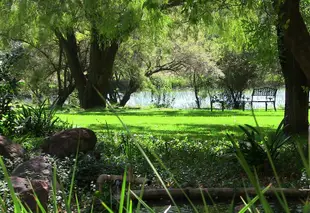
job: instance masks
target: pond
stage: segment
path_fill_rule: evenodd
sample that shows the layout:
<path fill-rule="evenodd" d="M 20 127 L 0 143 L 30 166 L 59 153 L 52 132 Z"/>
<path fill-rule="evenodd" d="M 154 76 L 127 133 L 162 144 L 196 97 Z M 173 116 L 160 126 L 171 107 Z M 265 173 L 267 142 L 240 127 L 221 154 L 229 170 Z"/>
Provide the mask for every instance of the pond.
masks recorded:
<path fill-rule="evenodd" d="M 171 105 L 172 108 L 181 109 L 185 109 L 196 108 L 194 91 L 186 90 L 184 91 L 173 91 L 171 92 L 167 95 L 169 100 L 173 99 L 174 97 L 174 100 Z M 150 91 L 144 91 L 142 92 L 134 93 L 131 97 L 126 106 L 133 107 L 145 107 L 153 105 L 152 100 L 152 96 Z M 285 90 L 284 88 L 277 90 L 276 103 L 276 108 L 279 109 L 283 109 L 285 104 Z M 202 100 L 201 108 L 209 108 L 210 106 L 210 99 L 211 98 L 207 97 Z M 254 103 L 252 108 L 258 109 L 256 108 L 260 108 L 264 109 L 265 105 L 264 103 Z M 251 95 L 251 90 L 245 92 L 246 97 L 250 97 Z M 267 109 L 273 109 L 273 105 L 269 104 Z M 245 106 L 248 107 L 250 106 Z"/>

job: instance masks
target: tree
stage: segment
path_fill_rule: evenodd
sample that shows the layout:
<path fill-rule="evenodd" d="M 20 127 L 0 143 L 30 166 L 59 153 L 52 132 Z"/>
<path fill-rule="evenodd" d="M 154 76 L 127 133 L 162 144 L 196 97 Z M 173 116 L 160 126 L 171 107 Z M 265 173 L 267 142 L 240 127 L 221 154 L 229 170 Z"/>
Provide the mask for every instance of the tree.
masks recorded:
<path fill-rule="evenodd" d="M 19 72 L 13 73 L 16 77 L 24 80 L 24 89 L 22 93 L 26 98 L 29 94 L 29 89 L 32 94 L 32 100 L 39 103 L 48 97 L 49 100 L 53 98 L 55 102 L 53 105 L 60 107 L 62 106 L 75 87 L 73 80 L 70 74 L 62 48 L 57 45 L 57 41 L 53 41 L 44 43 L 37 44 L 37 45 L 25 40 L 21 40 L 17 38 L 11 38 L 15 43 L 19 44 L 24 43 L 24 55 L 23 60 L 20 60 L 14 65 Z M 21 69 L 24 72 L 20 72 Z"/>
<path fill-rule="evenodd" d="M 253 58 L 253 54 L 245 52 L 240 53 L 230 52 L 225 52 L 223 57 L 218 61 L 218 66 L 222 71 L 224 75 L 220 77 L 218 83 L 219 87 L 223 89 L 228 98 L 229 103 L 233 109 L 241 109 L 241 101 L 243 97 L 245 90 L 255 86 L 256 81 L 258 76 L 258 66 L 250 59 Z"/>
<path fill-rule="evenodd" d="M 285 96 L 285 123 L 287 126 L 287 131 L 293 133 L 307 133 L 308 129 L 308 113 L 309 93 L 303 90 L 303 87 L 309 86 L 310 78 L 309 79 L 310 69 L 308 62 L 304 59 L 307 55 L 310 56 L 310 52 L 305 52 L 305 48 L 310 49 L 310 37 L 299 11 L 299 1 L 291 1 L 287 0 L 282 2 L 278 1 L 274 1 L 274 7 L 277 12 L 277 31 L 279 59 L 282 68 L 282 72 L 285 80 L 285 87 L 286 91 Z M 296 35 L 296 30 L 301 31 L 299 35 Z M 302 47 L 300 41 L 300 40 L 304 40 Z"/>
<path fill-rule="evenodd" d="M 271 1 L 267 1 L 262 4 L 254 4 L 253 8 L 256 12 L 257 17 L 256 24 L 250 23 L 254 26 L 263 26 L 264 30 L 256 29 L 255 40 L 260 40 L 271 41 L 275 37 L 275 41 L 270 42 L 276 44 L 272 47 L 278 52 L 276 52 L 282 71 L 285 82 L 285 87 L 286 91 L 285 96 L 285 121 L 286 131 L 292 133 L 308 133 L 308 107 L 309 97 L 308 93 L 303 90 L 303 87 L 308 87 L 309 83 L 310 69 L 309 62 L 306 58 L 310 55 L 310 36 L 305 21 L 302 16 L 302 5 L 301 1 L 284 0 L 273 0 Z"/>
<path fill-rule="evenodd" d="M 8 32 L 9 36 L 13 35 L 21 38 L 29 37 L 36 42 L 49 39 L 57 39 L 62 47 L 67 59 L 70 71 L 75 83 L 81 107 L 86 108 L 91 108 L 99 106 L 105 106 L 105 101 L 97 93 L 98 90 L 104 98 L 107 98 L 111 86 L 110 84 L 113 74 L 113 68 L 116 56 L 120 46 L 128 37 L 133 32 L 145 23 L 152 25 L 155 19 L 159 14 L 155 12 L 148 15 L 144 7 L 144 1 L 123 1 L 119 0 L 115 1 L 110 0 L 106 1 L 93 0 L 89 1 L 60 1 L 7 1 L 0 3 L 2 20 L 9 19 L 10 23 L 1 22 L 0 27 Z M 88 64 L 86 71 L 79 53 L 81 47 L 79 45 L 82 40 L 87 40 L 89 45 Z"/>
<path fill-rule="evenodd" d="M 116 56 L 113 78 L 111 83 L 111 87 L 108 99 L 110 103 L 119 104 L 120 106 L 124 106 L 130 98 L 131 94 L 145 88 L 148 82 L 150 82 L 151 77 L 155 74 L 165 72 L 176 72 L 182 68 L 182 61 L 174 57 L 176 56 L 167 50 L 172 48 L 171 42 L 166 42 L 163 46 L 163 42 L 156 42 L 151 38 L 142 34 L 134 33 L 136 34 L 122 44 Z"/>
<path fill-rule="evenodd" d="M 278 59 L 280 63 L 285 81 L 285 87 L 286 91 L 285 98 L 285 119 L 286 131 L 292 133 L 308 133 L 308 110 L 309 94 L 303 90 L 303 87 L 308 87 L 310 80 L 310 64 L 308 58 L 310 55 L 310 36 L 305 21 L 302 16 L 302 5 L 300 0 L 274 0 L 264 2 L 264 4 L 257 4 L 253 8 L 257 11 L 265 11 L 263 12 L 257 12 L 257 16 L 260 23 L 271 29 L 275 26 L 274 30 L 270 30 L 276 38 L 276 42 Z M 266 36 L 261 36 L 261 39 L 266 39 Z M 256 35 L 263 35 L 261 32 Z"/>
<path fill-rule="evenodd" d="M 199 50 L 196 46 L 195 51 L 190 50 L 189 46 L 184 46 L 182 52 L 177 53 L 182 56 L 182 65 L 183 65 L 182 69 L 178 71 L 179 74 L 187 79 L 188 79 L 190 88 L 193 89 L 195 97 L 195 102 L 198 109 L 202 108 L 201 107 L 201 103 L 202 99 L 211 94 L 211 90 L 215 89 L 215 84 L 216 80 L 221 74 L 220 70 L 217 68 L 210 55 L 206 54 L 205 50 Z M 192 47 L 196 44 L 191 43 Z"/>
<path fill-rule="evenodd" d="M 188 1 L 184 9 L 187 16 L 190 20 L 196 23 L 201 20 L 209 26 L 212 23 L 211 31 L 217 31 L 216 35 L 223 36 L 226 44 L 233 48 L 259 49 L 263 50 L 260 45 L 266 48 L 262 53 L 268 57 L 273 58 L 272 54 L 266 54 L 266 52 L 272 52 L 277 49 L 278 59 L 281 64 L 283 74 L 285 81 L 286 92 L 285 115 L 285 125 L 288 126 L 287 131 L 294 133 L 307 133 L 308 129 L 308 94 L 303 92 L 302 87 L 309 86 L 310 78 L 310 62 L 308 59 L 310 55 L 310 37 L 305 20 L 302 15 L 303 5 L 309 4 L 309 1 L 291 0 L 247 1 L 230 0 L 217 2 L 211 1 L 207 2 L 195 1 Z M 210 32 L 210 28 L 206 30 Z"/>

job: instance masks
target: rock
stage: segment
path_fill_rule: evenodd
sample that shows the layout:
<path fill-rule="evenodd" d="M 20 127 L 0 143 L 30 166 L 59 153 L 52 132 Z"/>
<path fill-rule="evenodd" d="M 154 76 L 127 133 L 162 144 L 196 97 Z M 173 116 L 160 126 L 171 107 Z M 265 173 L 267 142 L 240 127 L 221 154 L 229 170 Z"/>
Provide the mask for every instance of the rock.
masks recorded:
<path fill-rule="evenodd" d="M 44 141 L 41 147 L 43 151 L 43 152 L 60 157 L 66 157 L 76 153 L 79 143 L 79 152 L 85 152 L 90 151 L 94 149 L 97 141 L 97 138 L 95 134 L 92 130 L 85 128 L 75 128 L 71 129 L 65 130 L 55 134 Z"/>
<path fill-rule="evenodd" d="M 52 170 L 52 165 L 48 161 L 46 157 L 36 157 L 25 162 L 17 166 L 12 172 L 11 177 L 12 185 L 15 191 L 19 196 L 22 202 L 26 205 L 34 212 L 36 212 L 37 204 L 33 196 L 34 195 L 33 190 L 38 197 L 40 202 L 46 211 L 47 209 L 49 191 L 52 187 L 52 181 L 53 177 Z M 58 186 L 58 183 L 55 184 Z"/>
<path fill-rule="evenodd" d="M 13 176 L 10 179 L 15 192 L 19 197 L 23 204 L 26 208 L 29 207 L 32 212 L 43 212 L 39 210 L 39 208 L 34 196 L 34 191 L 37 196 L 39 201 L 43 208 L 47 211 L 48 200 L 49 192 L 49 182 L 45 180 L 30 180 L 25 178 Z M 36 210 L 38 209 L 39 211 Z"/>
<path fill-rule="evenodd" d="M 27 178 L 31 180 L 41 180 L 48 181 L 51 183 L 53 175 L 52 174 L 52 166 L 47 160 L 45 157 L 36 157 L 34 158 L 29 160 L 17 166 L 13 171 L 11 175 L 13 176 L 17 176 L 23 178 Z"/>
<path fill-rule="evenodd" d="M 14 159 L 19 157 L 21 158 L 24 156 L 25 152 L 24 148 L 19 144 L 13 143 L 12 141 L 5 137 L 0 135 L 0 155 L 7 158 Z"/>

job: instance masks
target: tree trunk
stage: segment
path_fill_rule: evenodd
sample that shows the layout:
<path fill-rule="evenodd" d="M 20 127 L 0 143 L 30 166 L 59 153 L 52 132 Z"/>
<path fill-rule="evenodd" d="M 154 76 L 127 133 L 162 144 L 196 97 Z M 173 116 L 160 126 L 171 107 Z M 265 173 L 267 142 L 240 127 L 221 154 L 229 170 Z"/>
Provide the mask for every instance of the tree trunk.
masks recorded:
<path fill-rule="evenodd" d="M 71 71 L 72 77 L 74 78 L 76 87 L 78 91 L 78 96 L 80 103 L 80 107 L 86 109 L 98 107 L 106 107 L 106 102 L 105 100 L 109 91 L 109 83 L 112 77 L 114 63 L 116 54 L 118 50 L 119 45 L 117 41 L 105 42 L 101 41 L 97 32 L 93 27 L 91 37 L 90 63 L 87 76 L 84 75 L 84 71 L 82 68 L 81 61 L 78 53 L 79 49 L 77 44 L 75 35 L 73 30 L 68 30 L 66 34 L 66 39 L 60 32 L 56 30 L 55 33 L 58 38 L 63 46 L 65 52 L 67 57 L 69 67 Z M 102 97 L 97 92 L 98 90 Z"/>
<path fill-rule="evenodd" d="M 294 59 L 293 55 L 284 45 L 283 36 L 281 36 L 281 30 L 278 30 L 278 38 L 279 58 L 282 70 L 283 75 L 285 80 L 285 115 L 284 113 L 285 124 L 287 127 L 286 131 L 293 134 L 298 133 L 307 133 L 308 129 L 308 109 L 309 93 L 303 90 L 303 86 L 307 85 L 307 79 L 299 66 L 299 63 Z"/>
<path fill-rule="evenodd" d="M 308 86 L 308 81 L 304 71 L 301 67 L 290 45 L 287 41 L 287 25 L 286 27 L 287 20 L 284 14 L 290 9 L 286 8 L 291 5 L 287 1 L 279 7 L 278 12 L 278 23 L 277 30 L 278 44 L 278 48 L 279 60 L 281 65 L 282 71 L 285 81 L 285 113 L 284 117 L 285 121 L 285 125 L 287 125 L 286 131 L 293 134 L 302 134 L 307 133 L 308 129 L 308 111 L 309 93 L 304 91 L 303 86 Z M 290 24 L 289 28 L 293 28 L 295 24 Z"/>
<path fill-rule="evenodd" d="M 241 101 L 242 97 L 243 91 L 237 91 L 239 92 L 235 92 L 231 95 L 233 95 L 233 109 L 241 109 L 242 107 Z"/>
<path fill-rule="evenodd" d="M 73 79 L 74 78 L 77 90 L 78 90 L 78 97 L 80 102 L 80 106 L 84 109 L 85 104 L 83 101 L 84 94 L 86 82 L 86 80 L 80 61 L 78 54 L 78 46 L 76 40 L 75 35 L 73 30 L 68 30 L 66 34 L 66 38 L 64 37 L 60 31 L 56 30 L 55 33 L 65 51 L 68 63 Z"/>
<path fill-rule="evenodd" d="M 300 12 L 300 0 L 275 0 L 274 6 L 276 11 L 278 12 L 279 23 L 283 31 L 283 39 L 286 46 L 291 52 L 296 61 L 298 62 L 300 67 L 308 81 L 307 80 L 308 86 L 310 81 L 310 36 L 307 28 L 302 16 Z"/>
<path fill-rule="evenodd" d="M 61 108 L 64 104 L 65 102 L 73 91 L 74 91 L 75 87 L 75 85 L 71 84 L 69 86 L 65 88 L 58 92 L 58 95 L 57 100 L 55 104 L 56 107 Z"/>
<path fill-rule="evenodd" d="M 88 80 L 86 86 L 85 95 L 83 101 L 85 103 L 84 108 L 106 107 L 106 100 L 110 87 L 110 82 L 112 77 L 113 71 L 113 67 L 115 59 L 116 54 L 118 50 L 118 43 L 115 41 L 113 41 L 109 44 L 99 41 L 99 37 L 97 31 L 94 29 L 92 29 L 92 34 L 90 54 L 90 65 L 88 75 Z M 101 96 L 97 93 L 100 92 Z"/>
<path fill-rule="evenodd" d="M 137 91 L 140 87 L 141 85 L 135 80 L 137 79 L 131 78 L 129 83 L 129 87 L 126 91 L 124 95 L 120 101 L 120 106 L 124 107 L 129 100 L 131 95 L 132 94 Z"/>
<path fill-rule="evenodd" d="M 59 42 L 59 53 L 58 66 L 56 71 L 57 75 L 58 92 L 59 94 L 62 89 L 61 73 L 62 68 L 63 56 L 63 49 L 62 42 Z"/>
<path fill-rule="evenodd" d="M 200 98 L 198 94 L 199 93 L 197 88 L 195 87 L 194 86 L 195 99 L 197 100 L 195 100 L 197 108 L 200 109 L 201 109 L 201 102 Z"/>
<path fill-rule="evenodd" d="M 199 86 L 197 80 L 198 82 L 197 75 L 194 71 L 193 76 L 193 84 L 195 97 L 195 101 L 198 109 L 202 108 L 201 107 L 201 101 L 199 95 Z"/>
<path fill-rule="evenodd" d="M 229 86 L 228 86 L 227 90 L 227 94 L 229 99 L 229 104 L 232 108 L 233 109 L 241 109 L 241 104 L 240 99 L 241 101 L 242 92 L 239 92 L 235 90 L 235 89 Z"/>
<path fill-rule="evenodd" d="M 58 66 L 56 71 L 57 75 L 58 91 L 58 96 L 52 106 L 57 106 L 55 107 L 60 108 L 62 107 L 69 96 L 74 90 L 75 89 L 75 85 L 73 84 L 73 80 L 71 76 L 72 75 L 68 75 L 68 66 L 65 66 L 64 70 L 63 67 L 63 47 L 62 42 L 59 42 L 59 53 Z M 63 71 L 64 71 L 63 80 L 62 82 L 61 73 Z M 69 86 L 68 84 L 67 82 L 69 82 Z"/>

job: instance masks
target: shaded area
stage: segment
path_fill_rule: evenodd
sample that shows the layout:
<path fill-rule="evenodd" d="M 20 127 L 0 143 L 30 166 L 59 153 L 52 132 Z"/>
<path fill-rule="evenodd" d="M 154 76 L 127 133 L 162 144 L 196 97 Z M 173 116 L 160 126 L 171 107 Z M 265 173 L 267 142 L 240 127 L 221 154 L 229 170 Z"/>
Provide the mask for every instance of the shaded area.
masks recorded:
<path fill-rule="evenodd" d="M 172 173 L 181 187 L 196 187 L 200 186 L 209 187 L 251 187 L 248 178 L 229 147 L 231 143 L 220 138 L 215 140 L 208 139 L 201 141 L 182 138 L 176 139 L 171 132 L 171 140 L 163 139 L 158 139 L 151 134 L 145 135 L 133 135 L 133 141 L 140 144 L 152 163 L 158 171 L 162 178 L 169 187 L 176 187 L 175 181 L 171 179 L 170 173 Z M 275 162 L 278 174 L 284 187 L 300 186 L 299 178 L 301 177 L 301 163 L 298 159 L 298 154 L 293 147 L 288 147 L 281 151 L 281 159 L 287 159 L 284 161 L 279 161 Z M 128 142 L 124 136 L 120 133 L 111 136 L 105 133 L 100 135 L 100 141 L 104 141 L 105 146 L 104 151 L 105 158 L 115 160 L 124 153 L 125 146 Z M 148 187 L 157 188 L 161 185 L 158 181 L 148 163 L 138 149 L 134 146 L 131 153 L 134 160 L 134 171 L 142 176 L 152 180 L 154 185 Z M 273 175 L 269 176 L 262 171 L 258 173 L 262 186 L 271 183 L 275 184 L 275 180 Z M 160 164 L 158 160 L 159 158 L 168 169 L 169 173 Z"/>
<path fill-rule="evenodd" d="M 170 188 L 168 189 L 171 196 L 175 199 L 180 199 L 186 201 L 185 193 L 191 201 L 198 200 L 202 203 L 202 197 L 203 195 L 208 204 L 215 204 L 212 202 L 227 202 L 229 205 L 234 199 L 234 202 L 242 202 L 241 197 L 244 199 L 247 196 L 254 197 L 258 194 L 254 187 L 249 188 L 184 188 L 186 189 Z M 283 188 L 269 188 L 264 194 L 268 200 L 277 201 L 280 193 L 285 195 L 285 197 L 291 201 L 295 201 L 302 203 L 301 200 L 309 197 L 310 191 L 309 189 Z M 131 194 L 131 199 L 135 201 L 137 200 L 134 194 L 137 195 L 143 194 L 142 197 L 143 201 L 162 200 L 170 200 L 170 198 L 166 190 L 167 189 L 147 189 L 142 191 L 140 190 L 134 190 Z M 208 197 L 211 196 L 212 200 Z"/>
<path fill-rule="evenodd" d="M 241 134 L 240 128 L 236 125 L 227 125 L 205 124 L 188 124 L 176 124 L 176 130 L 167 130 L 158 128 L 151 126 L 142 126 L 126 124 L 130 132 L 136 134 L 145 134 L 147 135 L 151 134 L 155 136 L 159 136 L 165 139 L 184 138 L 186 137 L 190 139 L 201 140 L 213 140 L 218 141 L 226 138 L 226 134 L 229 133 L 238 135 Z M 101 124 L 91 124 L 86 127 L 94 131 L 103 132 L 109 131 L 113 131 L 117 132 L 126 131 L 121 125 L 112 124 L 108 124 L 108 126 Z M 267 132 L 272 131 L 276 127 L 261 127 L 261 131 Z"/>

